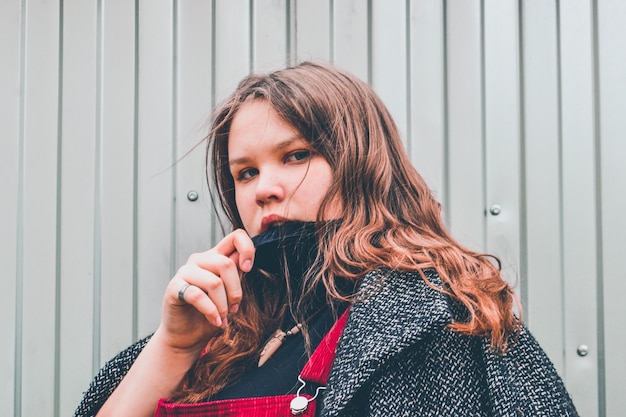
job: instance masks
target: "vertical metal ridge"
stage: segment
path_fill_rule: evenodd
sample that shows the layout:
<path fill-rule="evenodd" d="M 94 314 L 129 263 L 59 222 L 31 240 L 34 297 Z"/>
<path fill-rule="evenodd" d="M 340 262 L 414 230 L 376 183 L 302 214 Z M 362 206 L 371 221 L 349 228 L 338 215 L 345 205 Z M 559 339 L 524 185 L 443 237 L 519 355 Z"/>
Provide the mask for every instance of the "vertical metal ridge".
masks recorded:
<path fill-rule="evenodd" d="M 447 0 L 443 0 L 442 5 L 442 29 L 443 43 L 442 47 L 443 51 L 442 55 L 443 79 L 443 170 L 442 176 L 443 186 L 442 202 L 445 214 L 445 218 L 448 228 L 451 228 L 450 195 L 450 140 L 449 97 L 449 79 L 448 56 L 448 19 Z"/>
<path fill-rule="evenodd" d="M 289 66 L 292 62 L 293 53 L 292 52 L 292 31 L 291 27 L 292 23 L 291 8 L 291 0 L 286 0 L 286 8 L 285 12 L 286 16 L 286 26 L 285 30 L 286 36 L 286 55 L 285 64 Z"/>
<path fill-rule="evenodd" d="M 132 257 L 133 261 L 132 266 L 132 337 L 135 341 L 138 336 L 138 264 L 138 192 L 139 174 L 138 170 L 139 126 L 139 68 L 140 64 L 139 53 L 139 30 L 140 24 L 139 13 L 140 9 L 139 4 L 140 0 L 135 0 L 134 33 L 134 66 L 133 129 L 133 212 Z"/>
<path fill-rule="evenodd" d="M 217 35 L 216 24 L 217 21 L 216 16 L 216 0 L 212 0 L 211 15 L 211 85 L 211 109 L 214 109 L 216 105 L 216 87 L 217 83 L 216 76 L 217 65 L 216 52 L 216 39 Z M 217 244 L 217 236 L 218 214 L 215 208 L 210 215 L 210 241 L 211 245 Z M 214 208 L 217 207 L 213 191 L 211 191 L 212 185 L 210 179 L 207 185 L 208 185 L 212 203 Z M 207 154 L 207 170 L 208 166 L 209 160 Z M 207 177 L 209 180 L 211 176 L 207 172 Z"/>
<path fill-rule="evenodd" d="M 96 30 L 96 69 L 95 125 L 94 168 L 94 204 L 93 247 L 93 317 L 92 342 L 93 346 L 92 367 L 93 375 L 99 370 L 101 357 L 101 324 L 102 294 L 102 170 L 102 89 L 103 39 L 102 29 L 103 9 L 102 0 L 97 0 Z"/>
<path fill-rule="evenodd" d="M 211 19 L 210 17 L 211 25 L 211 75 L 212 73 L 211 82 L 211 91 L 210 102 L 211 108 L 214 108 L 216 104 L 216 70 L 217 66 L 216 61 L 216 33 L 217 35 L 216 26 L 216 0 L 211 0 Z"/>
<path fill-rule="evenodd" d="M 254 47 L 255 33 L 255 27 L 254 4 L 254 0 L 249 0 L 248 14 L 249 26 L 248 41 L 249 39 L 249 72 L 253 72 L 256 67 L 256 52 Z"/>
<path fill-rule="evenodd" d="M 373 9 L 372 0 L 367 0 L 367 55 L 367 82 L 371 87 L 373 80 Z"/>
<path fill-rule="evenodd" d="M 178 177 L 178 166 L 177 162 L 178 156 L 177 136 L 178 126 L 178 0 L 173 0 L 172 5 L 171 38 L 171 61 L 171 78 L 171 98 L 172 102 L 171 117 L 171 159 L 171 193 L 170 242 L 170 276 L 174 275 L 178 265 L 177 253 L 178 239 L 177 231 L 178 229 L 178 205 L 177 201 L 178 187 L 177 181 Z"/>
<path fill-rule="evenodd" d="M 564 168 L 563 153 L 563 107 L 562 84 L 562 65 L 561 32 L 561 15 L 560 0 L 556 0 L 555 4 L 556 8 L 556 31 L 557 43 L 556 47 L 557 51 L 557 110 L 558 118 L 557 122 L 558 146 L 558 160 L 559 214 L 559 243 L 560 247 L 559 254 L 560 281 L 561 291 L 561 300 L 565 300 L 565 280 L 564 237 L 564 183 L 563 172 Z M 566 340 L 565 331 L 566 327 L 565 306 L 564 302 L 561 307 L 563 310 L 561 313 L 562 320 L 561 327 L 563 330 L 562 334 L 563 358 L 566 359 Z M 566 379 L 567 375 L 567 367 L 563 368 L 563 378 Z"/>
<path fill-rule="evenodd" d="M 24 198 L 25 154 L 25 119 L 26 61 L 26 0 L 20 0 L 20 28 L 19 51 L 19 106 L 18 115 L 19 119 L 18 130 L 18 171 L 16 231 L 16 240 L 15 317 L 14 365 L 14 417 L 21 417 L 22 387 L 22 359 L 23 337 L 23 315 L 24 241 L 23 231 L 24 223 Z"/>
<path fill-rule="evenodd" d="M 291 55 L 290 65 L 295 65 L 299 61 L 298 52 L 298 24 L 297 5 L 297 1 L 293 0 L 288 0 L 290 5 L 290 26 L 291 50 L 290 49 Z"/>
<path fill-rule="evenodd" d="M 406 151 L 408 154 L 410 159 L 412 160 L 412 116 L 411 118 L 412 110 L 412 100 L 411 57 L 411 13 L 410 0 L 405 0 L 405 43 L 406 41 L 405 52 L 406 61 L 405 65 L 406 75 L 406 114 L 407 118 L 406 133 Z"/>
<path fill-rule="evenodd" d="M 330 62 L 334 64 L 335 60 L 335 52 L 334 48 L 335 42 L 335 18 L 334 13 L 335 9 L 334 4 L 334 0 L 329 0 L 329 18 L 330 22 L 329 27 L 330 32 L 329 37 L 329 50 Z"/>
<path fill-rule="evenodd" d="M 481 148 L 482 158 L 481 165 L 482 196 L 483 206 L 486 212 L 488 202 L 487 199 L 488 194 L 487 173 L 488 165 L 486 121 L 486 73 L 485 32 L 485 0 L 480 0 L 480 81 L 481 121 Z M 482 250 L 486 251 L 488 247 L 487 215 L 482 217 Z"/>
<path fill-rule="evenodd" d="M 597 296 L 597 331 L 598 355 L 597 359 L 598 373 L 598 412 L 601 417 L 606 416 L 606 374 L 604 302 L 603 224 L 602 205 L 602 149 L 601 110 L 599 38 L 598 0 L 592 0 L 592 23 L 593 75 L 593 99 L 594 149 L 595 179 L 596 243 L 596 257 L 597 279 L 596 284 Z"/>
<path fill-rule="evenodd" d="M 519 206 L 520 218 L 519 230 L 520 236 L 520 274 L 519 281 L 521 296 L 522 310 L 520 314 L 526 315 L 528 303 L 528 243 L 527 192 L 526 128 L 526 107 L 525 84 L 525 63 L 524 54 L 525 50 L 524 37 L 524 30 L 525 26 L 523 4 L 523 0 L 517 0 L 518 6 L 518 42 L 519 78 L 518 83 L 519 93 L 519 150 L 520 156 L 519 160 L 520 168 L 520 208 Z"/>
<path fill-rule="evenodd" d="M 60 396 L 61 346 L 61 293 L 62 287 L 61 274 L 62 240 L 61 236 L 62 228 L 62 194 L 63 190 L 62 173 L 63 151 L 63 81 L 64 63 L 63 59 L 64 51 L 64 0 L 59 0 L 59 7 L 58 63 L 57 94 L 57 136 L 56 195 L 55 258 L 55 274 L 54 329 L 54 377 L 53 400 L 53 413 L 55 417 L 60 416 Z"/>

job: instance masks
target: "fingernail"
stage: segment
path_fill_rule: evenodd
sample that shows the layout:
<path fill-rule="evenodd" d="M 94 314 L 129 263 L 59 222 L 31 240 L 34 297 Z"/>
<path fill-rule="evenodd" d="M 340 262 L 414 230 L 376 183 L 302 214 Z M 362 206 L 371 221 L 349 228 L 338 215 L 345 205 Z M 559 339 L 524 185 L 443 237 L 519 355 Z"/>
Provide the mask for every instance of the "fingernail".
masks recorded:
<path fill-rule="evenodd" d="M 242 269 L 246 272 L 250 271 L 252 267 L 252 261 L 250 260 L 245 260 L 242 264 Z"/>
<path fill-rule="evenodd" d="M 232 314 L 236 313 L 239 309 L 239 304 L 234 304 L 230 307 L 229 312 Z"/>
<path fill-rule="evenodd" d="M 222 320 L 222 327 L 224 327 L 224 328 L 228 326 L 228 318 L 226 317 L 225 316 Z"/>
<path fill-rule="evenodd" d="M 221 327 L 222 325 L 222 319 L 219 317 L 217 317 L 214 322 L 214 323 L 217 327 Z"/>

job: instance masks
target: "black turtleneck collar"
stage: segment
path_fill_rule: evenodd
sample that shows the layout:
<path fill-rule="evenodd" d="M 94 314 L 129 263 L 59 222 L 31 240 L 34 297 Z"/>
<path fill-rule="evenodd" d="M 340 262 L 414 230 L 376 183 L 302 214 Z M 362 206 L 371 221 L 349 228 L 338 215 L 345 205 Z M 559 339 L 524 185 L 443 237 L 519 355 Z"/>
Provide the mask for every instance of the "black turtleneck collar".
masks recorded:
<path fill-rule="evenodd" d="M 306 300 L 301 299 L 303 291 L 304 277 L 314 265 L 318 250 L 318 233 L 326 233 L 329 227 L 336 227 L 336 221 L 318 222 L 310 222 L 292 221 L 270 229 L 252 238 L 256 249 L 253 273 L 260 270 L 271 274 L 279 280 L 284 279 L 284 285 L 289 287 L 287 301 L 291 313 L 303 318 L 315 314 L 321 309 L 327 307 L 326 290 L 322 282 L 317 282 L 315 288 L 310 288 Z M 290 314 L 283 318 L 290 322 Z"/>
<path fill-rule="evenodd" d="M 292 221 L 270 229 L 252 238 L 256 249 L 254 267 L 273 274 L 284 274 L 286 265 L 290 274 L 300 278 L 303 273 L 309 269 L 316 255 L 318 246 L 317 237 L 317 230 L 320 224 L 313 222 Z"/>

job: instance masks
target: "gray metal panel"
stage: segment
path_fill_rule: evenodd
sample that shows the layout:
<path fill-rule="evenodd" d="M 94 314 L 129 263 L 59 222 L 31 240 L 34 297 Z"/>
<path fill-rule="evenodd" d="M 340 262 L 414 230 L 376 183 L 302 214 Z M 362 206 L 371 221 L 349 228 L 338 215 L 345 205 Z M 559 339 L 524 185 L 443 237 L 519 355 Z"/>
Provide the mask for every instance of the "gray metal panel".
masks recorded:
<path fill-rule="evenodd" d="M 136 262 L 138 274 L 138 334 L 144 335 L 155 330 L 160 320 L 161 303 L 162 295 L 172 272 L 173 244 L 173 194 L 175 170 L 171 167 L 176 158 L 173 143 L 173 97 L 173 27 L 172 4 L 167 0 L 150 0 L 139 3 L 139 40 L 138 140 L 138 150 L 137 229 L 138 237 Z"/>
<path fill-rule="evenodd" d="M 58 397 L 60 414 L 69 416 L 82 394 L 68 388 L 82 384 L 92 373 L 95 365 L 92 360 L 92 343 L 99 337 L 100 323 L 93 320 L 94 302 L 99 299 L 99 289 L 96 284 L 100 277 L 99 263 L 100 219 L 96 215 L 96 209 L 100 204 L 100 186 L 101 176 L 99 160 L 100 135 L 99 128 L 100 115 L 97 110 L 99 105 L 98 29 L 98 11 L 95 3 L 78 0 L 64 1 L 63 12 L 63 58 L 62 109 L 61 118 L 62 134 L 59 164 L 61 164 L 60 181 L 60 216 L 59 231 L 61 239 L 59 265 L 60 296 L 58 325 L 61 335 L 58 354 L 60 365 L 57 376 L 59 387 Z M 80 296 L 75 294 L 94 295 L 94 285 L 96 297 Z"/>
<path fill-rule="evenodd" d="M 403 142 L 407 147 L 408 117 L 407 110 L 408 100 L 407 47 L 406 4 L 402 2 L 388 2 L 380 0 L 373 0 L 371 18 L 372 22 L 371 35 L 372 43 L 371 47 L 372 63 L 371 84 L 388 108 L 395 120 L 401 133 Z"/>
<path fill-rule="evenodd" d="M 562 109 L 562 147 L 563 249 L 565 308 L 565 361 L 568 386 L 581 414 L 585 416 L 598 416 L 597 362 L 598 358 L 597 327 L 597 281 L 596 203 L 594 123 L 593 60 L 591 1 L 587 0 L 574 0 L 560 3 L 560 30 Z M 584 357 L 577 356 L 576 351 L 578 345 L 589 345 L 589 354 Z"/>
<path fill-rule="evenodd" d="M 57 370 L 60 365 L 57 351 L 59 339 L 62 335 L 58 326 L 59 285 L 58 266 L 59 235 L 58 224 L 58 162 L 57 158 L 59 126 L 59 33 L 60 27 L 59 2 L 52 1 L 43 3 L 26 2 L 25 51 L 26 68 L 24 83 L 24 122 L 23 233 L 21 237 L 23 244 L 22 273 L 23 299 L 17 299 L 18 307 L 23 315 L 23 327 L 17 329 L 22 343 L 18 352 L 21 368 L 20 395 L 16 398 L 19 416 L 52 416 L 58 406 L 55 394 Z"/>
<path fill-rule="evenodd" d="M 368 26 L 370 11 L 364 4 L 363 0 L 343 0 L 341 1 L 333 1 L 333 25 L 332 30 L 333 38 L 331 39 L 332 45 L 332 61 L 335 65 L 348 70 L 363 80 L 367 82 L 369 78 L 369 65 L 370 49 L 368 32 L 369 28 Z"/>
<path fill-rule="evenodd" d="M 447 84 L 448 88 L 447 103 L 448 125 L 448 176 L 450 185 L 446 210 L 450 227 L 454 236 L 465 244 L 480 251 L 485 248 L 484 187 L 484 173 L 482 88 L 481 1 L 473 0 L 448 3 L 446 12 L 447 42 Z"/>
<path fill-rule="evenodd" d="M 101 84 L 101 140 L 100 153 L 101 181 L 100 219 L 101 247 L 100 313 L 99 346 L 94 346 L 94 358 L 100 365 L 133 341 L 137 336 L 136 286 L 137 278 L 135 271 L 135 245 L 137 237 L 135 220 L 136 210 L 136 191 L 135 160 L 137 155 L 135 131 L 135 118 L 136 104 L 135 56 L 136 12 L 134 2 L 122 0 L 104 2 L 101 12 L 102 69 Z M 88 384 L 88 379 L 81 386 Z"/>
<path fill-rule="evenodd" d="M 409 121 L 410 129 L 410 155 L 413 163 L 424 178 L 439 201 L 447 205 L 446 196 L 447 188 L 446 173 L 445 80 L 444 62 L 445 56 L 444 3 L 439 0 L 419 0 L 410 3 L 410 41 L 409 53 L 410 107 Z"/>
<path fill-rule="evenodd" d="M 295 8 L 295 16 L 296 20 L 295 31 L 295 53 L 296 61 L 315 60 L 330 61 L 331 56 L 330 52 L 331 40 L 330 30 L 331 26 L 330 15 L 330 0 L 290 0 L 291 7 Z"/>
<path fill-rule="evenodd" d="M 257 71 L 266 72 L 275 69 L 283 67 L 288 64 L 288 46 L 289 42 L 288 25 L 289 19 L 287 5 L 287 0 L 258 0 L 253 3 L 252 43 L 251 48 L 253 69 Z"/>
<path fill-rule="evenodd" d="M 213 13 L 210 2 L 202 0 L 179 2 L 178 21 L 177 65 L 176 130 L 177 153 L 181 159 L 174 165 L 177 172 L 176 201 L 176 247 L 177 255 L 173 266 L 177 268 L 184 264 L 192 253 L 208 250 L 211 245 L 211 222 L 212 210 L 205 179 L 204 159 L 206 143 L 202 142 L 207 133 L 207 124 L 211 109 L 213 64 L 211 42 Z M 193 201 L 188 198 L 189 192 L 195 192 L 199 195 L 197 200 Z"/>
<path fill-rule="evenodd" d="M 247 0 L 234 0 L 226 2 L 215 2 L 215 15 L 214 64 L 215 70 L 214 74 L 215 98 L 217 103 L 221 102 L 226 96 L 232 92 L 242 77 L 249 73 L 252 68 L 250 49 L 250 25 L 251 19 Z"/>
<path fill-rule="evenodd" d="M 562 250 L 560 214 L 561 210 L 560 187 L 560 148 L 557 23 L 556 5 L 549 2 L 533 1 L 523 3 L 522 14 L 522 40 L 524 116 L 523 124 L 524 180 L 525 207 L 522 213 L 525 223 L 526 241 L 521 243 L 526 265 L 521 264 L 524 307 L 524 319 L 561 374 L 564 372 L 564 346 L 562 272 Z"/>
<path fill-rule="evenodd" d="M 4 338 L 0 346 L 0 384 L 3 388 L 0 392 L 0 404 L 4 405 L 4 412 L 8 415 L 14 415 L 14 400 L 16 392 L 15 382 L 16 370 L 16 330 L 20 324 L 16 310 L 18 302 L 18 256 L 21 252 L 19 234 L 21 223 L 20 203 L 22 198 L 20 152 L 23 143 L 21 135 L 21 114 L 23 102 L 20 92 L 20 85 L 23 67 L 20 57 L 25 53 L 22 47 L 20 3 L 14 2 L 5 2 L 0 5 L 0 55 L 2 59 L 0 70 L 0 193 L 2 197 L 0 204 L 0 265 L 3 271 L 3 289 L 0 293 L 0 332 Z"/>
<path fill-rule="evenodd" d="M 486 233 L 486 248 L 488 253 L 497 253 L 502 263 L 502 271 L 505 278 L 519 291 L 520 239 L 520 136 L 519 50 L 517 5 L 517 0 L 491 0 L 484 3 L 484 88 L 486 185 L 486 205 L 487 210 Z M 500 213 L 496 214 L 496 207 L 500 207 Z"/>
<path fill-rule="evenodd" d="M 599 79 L 600 133 L 601 140 L 600 151 L 601 198 L 602 246 L 602 271 L 603 287 L 600 287 L 603 304 L 599 306 L 604 321 L 599 323 L 601 334 L 604 338 L 604 359 L 598 364 L 603 371 L 604 381 L 600 388 L 605 388 L 606 416 L 617 416 L 623 413 L 626 408 L 626 397 L 624 393 L 624 383 L 626 372 L 626 362 L 623 351 L 626 341 L 623 320 L 626 315 L 626 303 L 624 303 L 624 293 L 626 289 L 626 259 L 624 247 L 626 202 L 626 126 L 623 119 L 626 114 L 626 8 L 626 2 L 619 0 L 598 2 Z"/>

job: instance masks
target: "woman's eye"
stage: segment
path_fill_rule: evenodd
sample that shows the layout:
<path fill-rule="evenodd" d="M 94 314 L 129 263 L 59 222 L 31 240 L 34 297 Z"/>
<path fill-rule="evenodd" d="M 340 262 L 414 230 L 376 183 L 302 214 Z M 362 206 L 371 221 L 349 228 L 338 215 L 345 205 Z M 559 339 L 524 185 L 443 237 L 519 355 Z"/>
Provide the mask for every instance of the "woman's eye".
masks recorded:
<path fill-rule="evenodd" d="M 245 180 L 249 179 L 258 174 L 258 170 L 254 168 L 248 168 L 241 170 L 237 175 L 237 180 Z"/>
<path fill-rule="evenodd" d="M 313 153 L 309 150 L 300 150 L 291 153 L 287 155 L 286 160 L 288 162 L 297 162 L 309 159 Z"/>

